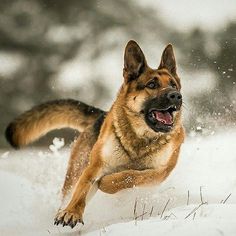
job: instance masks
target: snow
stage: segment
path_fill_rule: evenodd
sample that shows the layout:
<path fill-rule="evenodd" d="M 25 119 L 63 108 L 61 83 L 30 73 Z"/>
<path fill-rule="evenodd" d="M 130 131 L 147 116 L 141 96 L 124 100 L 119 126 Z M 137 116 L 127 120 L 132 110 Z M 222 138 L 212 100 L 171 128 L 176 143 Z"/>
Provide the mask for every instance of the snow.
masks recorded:
<path fill-rule="evenodd" d="M 236 130 L 214 132 L 212 136 L 202 136 L 198 134 L 192 137 L 188 137 L 183 145 L 179 161 L 177 166 L 167 180 L 157 187 L 137 188 L 123 191 L 114 195 L 109 195 L 99 191 L 87 205 L 84 217 L 85 225 L 76 227 L 72 229 L 53 225 L 53 218 L 60 204 L 60 191 L 66 171 L 66 167 L 69 156 L 69 148 L 63 147 L 63 140 L 55 139 L 53 144 L 56 148 L 52 150 L 25 149 L 20 151 L 7 150 L 0 154 L 0 236 L 11 235 L 87 235 L 91 236 L 98 235 L 179 235 L 204 235 L 208 236 L 215 235 L 236 235 L 236 219 L 235 215 L 236 209 L 236 158 L 234 149 Z"/>
<path fill-rule="evenodd" d="M 62 148 L 65 144 L 64 140 L 62 137 L 61 139 L 56 137 L 56 138 L 53 139 L 52 143 L 49 147 L 50 150 L 54 153 L 58 153 L 58 150 Z"/>

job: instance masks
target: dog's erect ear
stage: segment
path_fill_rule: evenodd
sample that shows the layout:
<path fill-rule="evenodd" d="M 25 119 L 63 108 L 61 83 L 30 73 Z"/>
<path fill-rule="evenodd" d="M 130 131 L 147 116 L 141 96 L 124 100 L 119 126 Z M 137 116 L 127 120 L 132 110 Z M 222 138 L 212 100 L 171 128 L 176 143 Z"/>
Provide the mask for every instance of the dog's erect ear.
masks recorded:
<path fill-rule="evenodd" d="M 164 50 L 162 55 L 160 64 L 158 68 L 159 69 L 166 68 L 171 74 L 175 76 L 177 75 L 176 72 L 176 64 L 173 48 L 171 44 L 168 44 Z"/>
<path fill-rule="evenodd" d="M 131 40 L 130 40 L 126 46 L 124 56 L 124 65 L 123 74 L 126 81 L 128 82 L 138 78 L 145 70 L 147 66 L 146 60 L 144 55 L 141 49 L 137 43 L 135 41 Z"/>

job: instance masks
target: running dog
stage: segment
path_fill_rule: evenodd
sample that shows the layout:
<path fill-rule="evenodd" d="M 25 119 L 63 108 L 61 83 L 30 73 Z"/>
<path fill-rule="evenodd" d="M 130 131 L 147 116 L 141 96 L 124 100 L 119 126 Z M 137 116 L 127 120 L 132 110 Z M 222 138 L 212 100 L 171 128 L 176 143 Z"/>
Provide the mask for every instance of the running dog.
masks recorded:
<path fill-rule="evenodd" d="M 10 123 L 6 130 L 6 138 L 13 147 L 19 148 L 37 139 L 51 130 L 67 127 L 79 130 L 80 134 L 73 146 L 62 193 L 64 198 L 71 192 L 72 197 L 65 208 L 59 210 L 55 218 L 55 224 L 67 225 L 73 227 L 78 223 L 83 223 L 83 214 L 87 202 L 98 189 L 106 193 L 113 194 L 119 191 L 136 186 L 144 186 L 158 184 L 165 180 L 176 165 L 181 145 L 184 140 L 184 131 L 181 119 L 182 97 L 180 92 L 181 86 L 180 79 L 177 74 L 176 63 L 172 45 L 167 45 L 163 52 L 158 70 L 150 68 L 140 47 L 135 41 L 131 40 L 126 46 L 124 56 L 123 82 L 114 103 L 108 113 L 102 110 L 71 99 L 53 101 L 39 105 L 24 113 Z"/>

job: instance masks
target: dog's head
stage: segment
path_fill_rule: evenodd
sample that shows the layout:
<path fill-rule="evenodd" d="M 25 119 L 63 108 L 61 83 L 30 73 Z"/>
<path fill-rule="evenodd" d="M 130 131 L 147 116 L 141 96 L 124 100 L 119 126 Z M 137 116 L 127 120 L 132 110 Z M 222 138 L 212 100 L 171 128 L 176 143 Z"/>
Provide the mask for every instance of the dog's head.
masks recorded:
<path fill-rule="evenodd" d="M 140 47 L 135 41 L 132 40 L 128 42 L 125 50 L 124 59 L 124 68 L 123 73 L 125 81 L 124 80 L 123 88 L 126 103 L 125 106 L 129 111 L 131 113 L 144 119 L 147 126 L 156 132 L 166 133 L 171 131 L 179 118 L 179 115 L 182 104 L 182 96 L 180 92 L 181 86 L 179 77 L 177 76 L 176 67 L 176 63 L 172 45 L 167 45 L 163 52 L 158 69 L 153 69 L 148 66 L 144 55 Z"/>

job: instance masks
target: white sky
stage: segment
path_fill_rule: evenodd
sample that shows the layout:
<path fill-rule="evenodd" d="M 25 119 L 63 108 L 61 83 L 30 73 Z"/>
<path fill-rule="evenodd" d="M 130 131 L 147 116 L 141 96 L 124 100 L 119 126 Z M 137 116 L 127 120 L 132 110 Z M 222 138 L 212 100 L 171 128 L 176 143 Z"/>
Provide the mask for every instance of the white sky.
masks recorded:
<path fill-rule="evenodd" d="M 197 0 L 161 0 L 138 0 L 141 5 L 151 6 L 158 10 L 157 14 L 160 14 L 162 19 L 164 19 L 168 24 L 173 25 L 178 29 L 186 30 L 194 26 L 200 26 L 208 30 L 214 30 L 220 27 L 223 27 L 227 21 L 231 20 L 236 19 L 236 0 L 224 0 L 226 1 L 218 0 L 203 0 L 205 1 Z"/>

